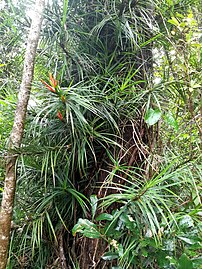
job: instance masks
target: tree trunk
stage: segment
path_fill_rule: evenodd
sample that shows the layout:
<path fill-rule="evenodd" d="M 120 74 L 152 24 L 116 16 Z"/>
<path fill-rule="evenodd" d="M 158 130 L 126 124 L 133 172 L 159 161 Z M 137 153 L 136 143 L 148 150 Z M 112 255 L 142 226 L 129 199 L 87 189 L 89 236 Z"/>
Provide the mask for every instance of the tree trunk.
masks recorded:
<path fill-rule="evenodd" d="M 118 184 L 124 184 L 124 180 L 121 181 L 121 177 L 124 178 L 128 173 L 131 168 L 129 167 L 137 167 L 146 168 L 146 163 L 145 161 L 148 157 L 153 147 L 155 139 L 155 134 L 153 131 L 153 127 L 148 128 L 142 119 L 144 118 L 144 110 L 140 105 L 139 110 L 143 114 L 132 120 L 126 118 L 123 122 L 125 122 L 125 127 L 121 126 L 120 131 L 122 134 L 123 147 L 126 151 L 123 153 L 121 149 L 119 153 L 115 151 L 114 159 L 117 156 L 121 156 L 123 164 L 128 166 L 128 170 L 125 175 L 123 175 L 119 178 L 114 178 Z M 126 54 L 121 58 L 117 58 L 122 55 L 124 48 L 126 52 L 131 52 L 131 58 L 128 59 L 128 72 L 134 73 L 137 69 L 138 71 L 131 80 L 142 80 L 139 85 L 142 92 L 145 88 L 147 83 L 151 78 L 153 74 L 152 51 L 152 43 L 148 44 L 141 49 L 134 52 L 130 44 L 127 41 L 123 50 L 121 46 L 118 48 L 116 41 L 116 30 L 112 28 L 110 24 L 106 24 L 99 33 L 99 37 L 104 45 L 105 44 L 109 54 L 116 50 L 117 57 L 113 59 L 121 61 L 125 64 L 127 61 Z M 112 268 L 112 266 L 117 266 L 116 261 L 106 261 L 102 259 L 103 254 L 108 250 L 106 242 L 102 239 L 92 239 L 83 237 L 78 239 L 77 243 L 77 255 L 79 262 L 80 269 L 103 269 Z M 85 193 L 88 198 L 92 194 L 97 194 L 98 198 L 102 198 L 112 193 L 109 187 L 107 190 L 100 188 L 100 185 L 105 182 L 107 175 L 101 172 L 99 173 L 97 183 L 94 183 L 95 187 L 89 186 L 89 193 Z M 137 1 L 127 1 L 123 0 L 119 8 L 120 21 L 125 11 L 125 17 L 130 15 L 129 10 L 133 8 L 136 12 L 136 16 L 141 17 L 141 13 L 136 8 Z M 142 26 L 142 21 L 139 21 L 139 34 L 144 37 L 146 41 L 152 39 L 152 33 L 150 29 L 146 29 L 146 24 Z M 103 165 L 107 165 L 103 167 L 99 167 L 101 170 L 110 171 L 110 167 L 113 167 L 113 163 L 110 164 L 110 159 L 104 156 L 105 161 Z M 148 0 L 142 5 L 149 10 L 152 16 L 153 7 Z M 107 213 L 111 213 L 114 209 L 119 207 L 118 203 L 110 206 Z M 149 177 L 153 172 L 150 166 L 148 170 L 148 175 L 144 176 Z M 136 23 L 131 16 L 130 22 L 135 28 Z M 127 76 L 127 69 L 125 66 L 125 76 Z M 134 65 L 130 65 L 130 61 L 136 64 Z M 110 34 L 110 38 L 106 37 Z M 125 40 L 123 38 L 123 45 Z M 92 17 L 93 10 L 91 14 Z"/>
<path fill-rule="evenodd" d="M 17 155 L 13 154 L 13 150 L 20 147 L 23 135 L 25 118 L 26 118 L 27 105 L 29 100 L 30 94 L 31 85 L 33 77 L 35 54 L 36 56 L 36 49 L 38 44 L 42 22 L 42 15 L 45 3 L 45 0 L 36 0 L 35 5 L 35 13 L 33 17 L 28 39 L 24 63 L 24 67 L 21 86 L 20 87 L 14 121 L 13 128 L 10 135 L 8 150 L 8 154 L 6 158 L 6 173 L 4 185 L 4 189 L 2 201 L 1 205 L 0 218 L 0 269 L 5 269 L 7 262 L 7 256 L 10 237 L 10 233 L 12 214 L 14 204 L 14 200 L 16 185 L 16 167 Z"/>

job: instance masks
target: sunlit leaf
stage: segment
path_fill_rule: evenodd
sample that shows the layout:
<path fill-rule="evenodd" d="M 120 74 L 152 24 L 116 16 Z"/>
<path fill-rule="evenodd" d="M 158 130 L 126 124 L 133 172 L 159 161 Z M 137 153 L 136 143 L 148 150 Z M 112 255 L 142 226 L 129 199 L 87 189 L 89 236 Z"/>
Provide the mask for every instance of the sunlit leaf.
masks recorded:
<path fill-rule="evenodd" d="M 76 233 L 81 233 L 85 236 L 89 238 L 99 238 L 101 236 L 98 230 L 97 229 L 96 225 L 90 221 L 86 219 L 82 219 L 80 218 L 77 223 L 73 228 L 72 231 L 73 236 L 76 236 Z"/>
<path fill-rule="evenodd" d="M 92 214 L 92 218 L 94 218 L 96 212 L 98 200 L 96 195 L 92 195 L 90 196 L 91 210 Z"/>
<path fill-rule="evenodd" d="M 192 245 L 197 243 L 198 241 L 194 239 L 186 238 L 188 237 L 178 236 L 178 238 L 188 244 Z"/>
<path fill-rule="evenodd" d="M 186 215 L 184 216 L 183 216 L 179 223 L 179 226 L 181 226 L 185 228 L 189 228 L 194 226 L 194 223 L 192 218 L 190 217 L 192 216 Z"/>
<path fill-rule="evenodd" d="M 199 256 L 199 257 L 192 259 L 192 261 L 195 269 L 196 268 L 200 268 L 200 267 L 202 264 L 202 256 Z"/>
<path fill-rule="evenodd" d="M 167 113 L 165 116 L 165 120 L 168 125 L 172 127 L 177 131 L 179 128 L 179 126 L 177 120 L 173 117 L 172 113 Z"/>
<path fill-rule="evenodd" d="M 168 22 L 176 26 L 179 26 L 179 21 L 174 17 L 172 17 L 172 18 L 168 20 Z"/>
<path fill-rule="evenodd" d="M 134 219 L 129 215 L 125 213 L 123 213 L 122 215 L 121 213 L 120 219 L 128 229 L 132 231 L 136 227 Z"/>
<path fill-rule="evenodd" d="M 111 214 L 105 213 L 103 213 L 98 216 L 96 218 L 97 221 L 108 220 L 109 221 L 113 219 L 113 216 Z"/>
<path fill-rule="evenodd" d="M 110 260 L 108 261 L 116 259 L 119 257 L 118 253 L 110 252 L 106 252 L 102 257 L 103 260 Z"/>
<path fill-rule="evenodd" d="M 100 233 L 95 229 L 94 228 L 90 229 L 86 229 L 83 231 L 83 235 L 87 237 L 88 238 L 97 239 L 95 238 L 100 238 L 101 237 Z"/>
<path fill-rule="evenodd" d="M 146 112 L 145 117 L 145 119 L 144 117 L 146 123 L 151 126 L 158 122 L 161 117 L 162 113 L 159 109 L 155 109 L 149 108 Z"/>

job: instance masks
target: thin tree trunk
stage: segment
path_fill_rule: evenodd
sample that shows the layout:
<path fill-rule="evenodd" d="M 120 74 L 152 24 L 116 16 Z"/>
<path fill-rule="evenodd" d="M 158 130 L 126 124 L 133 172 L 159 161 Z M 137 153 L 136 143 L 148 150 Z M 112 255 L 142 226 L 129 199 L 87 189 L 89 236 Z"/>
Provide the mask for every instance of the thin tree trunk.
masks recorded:
<path fill-rule="evenodd" d="M 25 55 L 24 66 L 22 81 L 19 92 L 13 127 L 12 131 L 11 131 L 8 149 L 8 153 L 6 163 L 6 173 L 4 185 L 4 189 L 2 201 L 1 205 L 0 218 L 0 269 L 5 269 L 7 262 L 7 256 L 10 237 L 10 232 L 12 215 L 14 203 L 14 199 L 16 186 L 16 166 L 17 156 L 13 153 L 13 149 L 19 148 L 21 144 L 22 139 L 24 130 L 24 124 L 26 116 L 27 106 L 29 100 L 32 80 L 33 79 L 34 63 L 36 52 L 37 47 L 40 35 L 41 26 L 42 22 L 42 15 L 45 3 L 45 0 L 36 0 L 35 5 L 35 13 L 33 17 L 31 26 L 28 38 L 26 51 Z"/>

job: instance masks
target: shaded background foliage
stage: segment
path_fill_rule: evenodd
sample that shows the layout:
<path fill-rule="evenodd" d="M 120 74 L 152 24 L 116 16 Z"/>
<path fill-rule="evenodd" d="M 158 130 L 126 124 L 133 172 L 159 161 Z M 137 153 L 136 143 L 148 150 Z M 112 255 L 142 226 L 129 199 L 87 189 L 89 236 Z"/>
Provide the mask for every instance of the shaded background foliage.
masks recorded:
<path fill-rule="evenodd" d="M 185 263 L 191 268 L 199 268 L 201 261 L 200 253 L 201 243 L 201 199 L 200 195 L 201 183 L 200 125 L 201 121 L 201 59 L 200 6 L 198 1 L 94 1 L 69 1 L 49 1 L 46 8 L 44 24 L 35 67 L 35 76 L 23 143 L 19 156 L 17 173 L 18 181 L 8 268 L 87 268 L 159 268 L 186 268 Z M 1 60 L 0 78 L 2 82 L 0 106 L 2 113 L 0 117 L 1 155 L 6 155 L 6 142 L 12 122 L 12 116 L 15 105 L 15 92 L 18 87 L 24 50 L 25 34 L 30 22 L 24 7 L 20 8 L 9 1 L 1 13 L 1 36 L 4 43 L 1 47 L 4 56 Z M 56 87 L 52 86 L 48 73 L 52 73 L 57 83 Z M 50 84 L 55 93 L 41 83 L 41 79 Z M 1 164 L 1 182 L 3 179 L 4 170 Z"/>

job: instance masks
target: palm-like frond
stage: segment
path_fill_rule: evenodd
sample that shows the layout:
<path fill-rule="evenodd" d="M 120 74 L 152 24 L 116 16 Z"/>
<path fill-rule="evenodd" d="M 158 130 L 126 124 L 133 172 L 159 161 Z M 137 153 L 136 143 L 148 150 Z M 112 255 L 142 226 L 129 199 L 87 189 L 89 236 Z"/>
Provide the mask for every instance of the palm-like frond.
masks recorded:
<path fill-rule="evenodd" d="M 112 177 L 109 183 L 106 184 L 107 189 L 116 190 L 116 193 L 110 194 L 100 200 L 100 206 L 104 212 L 105 211 L 109 210 L 113 203 L 117 209 L 111 213 L 110 222 L 108 221 L 105 227 L 104 233 L 110 245 L 111 239 L 115 237 L 117 246 L 121 244 L 124 250 L 122 254 L 118 252 L 117 247 L 115 247 L 115 254 L 120 256 L 119 265 L 129 268 L 134 265 L 139 252 L 143 246 L 143 248 L 148 245 L 147 241 L 154 242 L 149 244 L 157 249 L 163 244 L 165 235 L 163 230 L 178 230 L 179 228 L 178 223 L 185 213 L 178 214 L 174 209 L 185 202 L 185 197 L 181 192 L 188 184 L 188 188 L 193 190 L 195 187 L 195 183 L 191 182 L 187 170 L 193 175 L 188 164 L 176 169 L 174 163 L 166 167 L 156 176 L 149 180 L 140 178 L 132 172 L 126 173 L 127 177 L 122 176 L 122 178 L 118 176 L 119 173 L 123 174 L 124 169 L 110 172 Z M 117 177 L 125 183 L 117 183 L 115 178 L 114 183 L 112 179 Z M 140 245 L 144 243 L 146 245 Z M 99 221 L 99 216 L 97 218 Z"/>
<path fill-rule="evenodd" d="M 182 64 L 181 59 L 176 57 L 173 63 L 169 65 L 170 51 L 176 44 L 170 33 L 173 26 L 167 22 L 175 12 L 190 5 L 193 1 L 150 1 L 117 1 L 113 0 L 73 1 L 53 1 L 47 4 L 44 27 L 36 64 L 33 94 L 37 102 L 28 112 L 28 118 L 22 148 L 13 154 L 19 154 L 18 187 L 14 216 L 13 241 L 10 252 L 17 256 L 9 261 L 27 258 L 30 268 L 36 268 L 40 263 L 40 268 L 53 264 L 58 255 L 59 235 L 63 234 L 68 244 L 64 247 L 69 252 L 66 257 L 73 268 L 78 268 L 73 245 L 78 240 L 71 237 L 70 231 L 80 217 L 90 218 L 89 202 L 84 193 L 89 197 L 94 192 L 102 196 L 100 210 L 106 210 L 111 221 L 104 223 L 96 222 L 104 239 L 111 239 L 107 242 L 109 250 L 118 251 L 119 263 L 122 268 L 133 268 L 139 256 L 141 268 L 148 268 L 155 259 L 155 255 L 150 259 L 142 252 L 147 248 L 158 247 L 164 239 L 163 229 L 170 231 L 178 224 L 178 219 L 183 218 L 184 212 L 175 212 L 176 208 L 185 202 L 189 195 L 193 195 L 195 203 L 200 203 L 200 196 L 198 188 L 198 181 L 201 177 L 200 170 L 193 165 L 190 170 L 188 166 L 176 170 L 168 164 L 177 156 L 179 165 L 184 157 L 178 156 L 180 131 L 173 134 L 172 126 L 167 126 L 164 118 L 170 110 L 178 116 L 178 120 L 190 119 L 188 112 L 184 118 L 183 104 L 186 102 L 187 94 L 183 79 L 175 78 L 173 72 Z M 155 126 L 147 126 L 144 118 L 145 112 L 151 108 L 160 110 L 161 118 Z M 58 82 L 56 94 L 42 88 L 41 79 L 47 81 L 48 72 L 53 73 Z M 164 145 L 159 149 L 155 143 L 159 139 L 166 143 L 167 139 L 173 144 L 171 149 Z M 161 83 L 153 83 L 155 77 L 161 76 Z M 155 53 L 154 48 L 158 49 L 157 60 L 153 57 Z M 196 65 L 193 59 L 195 54 L 191 54 L 192 66 Z M 14 36 L 8 48 L 16 41 Z M 15 250 L 18 239 L 20 248 Z M 117 245 L 113 246 L 113 240 L 117 239 Z M 162 50 L 168 50 L 168 54 L 161 52 Z M 164 127 L 159 131 L 160 123 Z M 192 212 L 197 221 L 198 216 Z M 166 168 L 160 168 L 164 163 Z M 163 131 L 169 128 L 169 132 Z"/>

